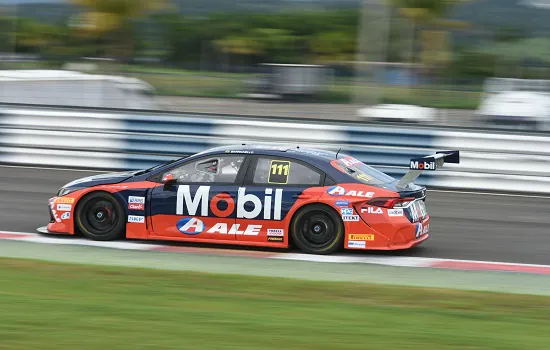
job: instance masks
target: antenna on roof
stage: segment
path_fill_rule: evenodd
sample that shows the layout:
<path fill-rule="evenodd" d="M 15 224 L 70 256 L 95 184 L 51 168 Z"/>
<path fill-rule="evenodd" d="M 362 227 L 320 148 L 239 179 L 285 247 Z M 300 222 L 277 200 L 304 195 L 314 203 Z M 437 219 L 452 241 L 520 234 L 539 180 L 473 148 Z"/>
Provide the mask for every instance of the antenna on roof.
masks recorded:
<path fill-rule="evenodd" d="M 341 149 L 340 147 L 338 151 L 336 154 L 336 159 L 338 159 L 338 154 L 340 153 Z"/>

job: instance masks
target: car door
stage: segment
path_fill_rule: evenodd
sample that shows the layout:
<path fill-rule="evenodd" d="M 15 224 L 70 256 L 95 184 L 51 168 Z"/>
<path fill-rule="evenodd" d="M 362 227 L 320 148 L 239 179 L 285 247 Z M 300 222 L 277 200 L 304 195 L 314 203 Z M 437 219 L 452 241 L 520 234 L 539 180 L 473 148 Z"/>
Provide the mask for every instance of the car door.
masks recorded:
<path fill-rule="evenodd" d="M 323 190 L 303 192 L 308 188 L 321 186 L 324 180 L 325 174 L 304 162 L 294 159 L 276 156 L 258 155 L 251 158 L 245 182 L 239 190 L 237 201 L 237 218 L 236 222 L 242 232 L 249 232 L 249 234 L 240 234 L 236 236 L 237 241 L 248 241 L 262 243 L 283 243 L 288 223 L 287 215 L 298 201 L 317 201 Z"/>
<path fill-rule="evenodd" d="M 246 155 L 220 154 L 206 156 L 185 163 L 165 172 L 162 176 L 176 179 L 173 186 L 159 186 L 153 189 L 151 196 L 151 209 L 153 236 L 179 240 L 235 240 L 236 235 L 235 222 L 236 197 L 238 192 L 238 186 L 245 174 L 240 175 L 244 168 Z"/>

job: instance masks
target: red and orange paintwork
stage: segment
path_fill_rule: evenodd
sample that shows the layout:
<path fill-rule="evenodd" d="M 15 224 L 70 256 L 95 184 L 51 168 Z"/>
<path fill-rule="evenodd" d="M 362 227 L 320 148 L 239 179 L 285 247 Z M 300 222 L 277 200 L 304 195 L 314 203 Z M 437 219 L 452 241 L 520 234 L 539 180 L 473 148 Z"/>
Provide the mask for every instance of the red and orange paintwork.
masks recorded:
<path fill-rule="evenodd" d="M 371 198 L 361 198 L 345 195 L 337 197 L 332 196 L 327 193 L 328 187 L 312 187 L 305 190 L 283 220 L 246 220 L 248 225 L 263 225 L 258 235 L 231 235 L 215 233 L 210 233 L 198 236 L 185 235 L 178 231 L 176 222 L 183 217 L 172 215 L 156 215 L 155 222 L 158 227 L 153 230 L 152 216 L 145 216 L 145 223 L 126 223 L 126 238 L 130 239 L 193 242 L 197 242 L 282 248 L 287 248 L 289 243 L 289 229 L 292 218 L 298 209 L 308 204 L 321 203 L 331 206 L 340 214 L 341 207 L 336 206 L 336 201 L 349 201 L 355 215 L 360 215 L 361 221 L 344 221 L 345 233 L 344 248 L 358 250 L 390 250 L 407 249 L 422 243 L 430 237 L 428 232 L 416 239 L 416 227 L 418 223 L 411 223 L 406 216 L 388 217 L 387 210 L 382 210 L 381 214 L 370 213 L 361 211 L 361 207 L 367 207 L 365 202 Z M 154 182 L 145 181 L 97 186 L 76 191 L 62 197 L 55 197 L 50 199 L 50 205 L 53 209 L 58 204 L 72 204 L 70 218 L 48 224 L 47 229 L 52 233 L 75 234 L 74 211 L 80 198 L 93 191 L 105 191 L 114 195 L 127 206 L 126 198 L 117 193 L 125 189 L 149 189 L 164 185 Z M 399 197 L 396 192 L 355 183 L 338 185 L 350 190 L 367 192 L 372 190 L 376 193 L 375 197 Z M 365 248 L 348 248 L 349 235 L 366 235 L 372 235 L 366 242 Z M 268 242 L 267 237 L 267 229 L 284 229 L 284 238 L 282 242 Z M 219 222 L 221 218 L 211 217 L 199 217 L 206 227 L 210 227 Z M 422 227 L 429 225 L 430 218 L 428 215 L 422 222 Z M 56 218 L 61 216 L 63 212 L 56 211 Z"/>

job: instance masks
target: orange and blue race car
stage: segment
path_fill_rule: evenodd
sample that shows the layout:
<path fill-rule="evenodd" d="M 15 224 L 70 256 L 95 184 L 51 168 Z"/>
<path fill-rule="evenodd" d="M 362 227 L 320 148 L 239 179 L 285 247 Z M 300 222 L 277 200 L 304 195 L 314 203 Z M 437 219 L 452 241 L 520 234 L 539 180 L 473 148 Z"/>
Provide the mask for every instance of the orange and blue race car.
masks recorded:
<path fill-rule="evenodd" d="M 296 246 L 305 253 L 328 254 L 341 249 L 366 250 L 388 250 L 407 249 L 423 242 L 429 238 L 430 219 L 425 206 L 426 188 L 413 183 L 423 170 L 433 171 L 448 163 L 459 163 L 459 151 L 444 151 L 420 158 L 411 159 L 408 172 L 398 180 L 350 156 L 336 152 L 312 149 L 256 145 L 239 145 L 214 148 L 144 170 L 114 173 L 83 178 L 69 183 L 61 188 L 55 197 L 49 200 L 50 221 L 47 226 L 38 228 L 38 232 L 60 234 L 80 234 L 90 239 L 105 241 L 125 238 L 129 239 L 197 242 L 279 248 Z"/>

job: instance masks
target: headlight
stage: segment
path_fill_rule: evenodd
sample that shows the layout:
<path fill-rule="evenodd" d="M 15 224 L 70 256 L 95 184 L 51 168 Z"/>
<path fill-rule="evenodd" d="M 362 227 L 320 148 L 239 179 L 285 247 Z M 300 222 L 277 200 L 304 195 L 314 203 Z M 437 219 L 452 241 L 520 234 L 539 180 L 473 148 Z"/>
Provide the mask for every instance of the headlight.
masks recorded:
<path fill-rule="evenodd" d="M 57 196 L 59 197 L 67 195 L 78 190 L 83 189 L 81 188 L 62 188 L 58 191 Z"/>

